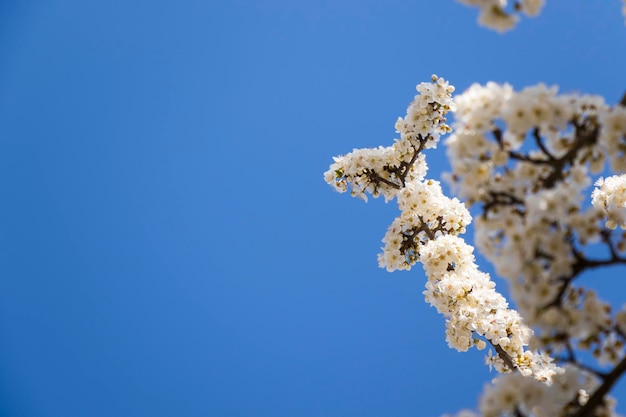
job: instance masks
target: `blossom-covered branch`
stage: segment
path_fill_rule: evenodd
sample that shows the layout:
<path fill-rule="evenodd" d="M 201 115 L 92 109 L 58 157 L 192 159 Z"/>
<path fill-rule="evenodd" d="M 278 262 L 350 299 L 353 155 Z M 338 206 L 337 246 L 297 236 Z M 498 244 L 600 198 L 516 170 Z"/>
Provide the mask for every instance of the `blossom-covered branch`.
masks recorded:
<path fill-rule="evenodd" d="M 614 315 L 608 303 L 600 300 L 595 291 L 575 285 L 575 279 L 590 269 L 626 263 L 626 234 L 617 230 L 626 228 L 626 177 L 622 174 L 626 169 L 626 108 L 620 104 L 610 107 L 600 96 L 557 94 L 557 89 L 539 85 L 515 92 L 511 86 L 489 83 L 485 86 L 475 85 L 456 99 L 458 109 L 453 133 L 447 141 L 447 152 L 453 171 L 447 176 L 456 194 L 482 211 L 475 223 L 475 244 L 494 265 L 498 274 L 509 281 L 514 301 L 524 318 L 537 331 L 530 345 L 556 355 L 557 362 L 570 365 L 579 374 L 578 381 L 593 381 L 592 386 L 579 388 L 591 394 L 591 406 L 581 397 L 555 414 L 547 413 L 541 415 L 601 415 L 599 408 L 610 414 L 613 404 L 606 395 L 616 379 L 626 371 L 621 363 L 625 341 L 626 311 Z M 574 349 L 591 351 L 599 366 L 616 365 L 609 373 L 600 371 L 596 366 L 582 362 L 574 353 Z M 608 168 L 619 175 L 596 179 L 591 205 L 588 199 L 593 178 Z M 593 256 L 585 253 L 593 246 Z"/>
<path fill-rule="evenodd" d="M 417 96 L 395 126 L 400 136 L 392 146 L 357 150 L 337 158 L 325 175 L 325 180 L 339 191 L 367 200 L 367 194 L 397 200 L 401 214 L 393 221 L 383 239 L 383 252 L 378 256 L 379 265 L 390 271 L 408 269 L 421 261 L 428 279 L 424 293 L 426 300 L 446 317 L 446 339 L 451 347 L 463 352 L 473 346 L 482 349 L 492 345 L 486 363 L 504 374 L 487 387 L 479 405 L 482 416 L 570 416 L 613 415 L 615 403 L 607 394 L 626 370 L 623 348 L 626 343 L 626 308 L 614 315 L 609 305 L 592 290 L 576 286 L 575 279 L 589 269 L 626 263 L 626 233 L 617 230 L 626 228 L 626 175 L 622 174 L 626 169 L 626 108 L 621 104 L 611 107 L 599 96 L 563 94 L 542 84 L 516 92 L 508 85 L 475 85 L 452 101 L 452 88 L 445 80 L 433 76 L 433 82 L 419 84 Z M 537 330 L 536 335 L 498 292 L 489 276 L 477 268 L 472 249 L 461 237 L 472 218 L 462 201 L 445 196 L 438 181 L 426 179 L 427 166 L 423 151 L 435 147 L 441 135 L 452 130 L 446 123 L 446 113 L 457 110 L 453 133 L 445 144 L 453 171 L 446 176 L 456 195 L 482 211 L 475 224 L 477 248 L 494 264 L 498 273 L 509 281 L 514 300 L 525 321 Z M 591 204 L 587 203 L 593 175 L 598 175 L 608 167 L 617 175 L 596 178 Z M 599 363 L 595 366 L 582 360 L 577 351 L 590 350 Z M 596 248 L 593 256 L 584 253 L 591 244 Z M 551 354 L 563 368 L 557 368 Z M 607 372 L 601 367 L 615 365 Z M 464 410 L 463 416 L 476 415 Z M 597 248 L 605 248 L 604 256 Z"/>
<path fill-rule="evenodd" d="M 485 338 L 495 347 L 497 354 L 489 357 L 489 364 L 502 373 L 516 370 L 525 375 L 532 375 L 538 380 L 549 382 L 558 369 L 548 356 L 525 349 L 533 331 L 523 323 L 520 316 L 495 289 L 495 285 L 488 275 L 479 271 L 472 253 L 473 249 L 457 235 L 464 233 L 472 217 L 459 199 L 445 197 L 438 182 L 424 179 L 427 169 L 426 161 L 422 151 L 436 146 L 441 134 L 451 131 L 444 116 L 456 108 L 451 95 L 454 89 L 444 79 L 433 76 L 433 83 L 423 83 L 417 86 L 418 94 L 408 108 L 406 116 L 396 121 L 396 129 L 400 136 L 391 147 L 372 149 L 357 149 L 347 155 L 334 158 L 334 162 L 325 174 L 326 181 L 342 193 L 350 187 L 352 195 L 367 200 L 366 192 L 376 197 L 381 195 L 388 201 L 396 196 L 401 213 L 392 223 L 383 239 L 385 246 L 379 257 L 379 264 L 388 270 L 409 269 L 418 261 L 422 263 L 428 279 L 424 293 L 426 300 L 446 317 L 446 339 L 451 347 L 463 352 L 474 345 L 480 349 L 486 348 Z"/>

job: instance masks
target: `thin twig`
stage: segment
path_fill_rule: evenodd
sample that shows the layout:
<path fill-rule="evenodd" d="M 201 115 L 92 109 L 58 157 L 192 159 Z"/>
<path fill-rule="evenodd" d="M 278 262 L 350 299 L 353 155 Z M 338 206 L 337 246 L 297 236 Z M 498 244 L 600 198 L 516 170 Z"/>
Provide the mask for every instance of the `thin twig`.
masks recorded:
<path fill-rule="evenodd" d="M 499 345 L 498 344 L 494 344 L 491 340 L 487 339 L 489 342 L 494 348 L 507 367 L 512 371 L 517 370 L 517 368 L 509 354 Z"/>

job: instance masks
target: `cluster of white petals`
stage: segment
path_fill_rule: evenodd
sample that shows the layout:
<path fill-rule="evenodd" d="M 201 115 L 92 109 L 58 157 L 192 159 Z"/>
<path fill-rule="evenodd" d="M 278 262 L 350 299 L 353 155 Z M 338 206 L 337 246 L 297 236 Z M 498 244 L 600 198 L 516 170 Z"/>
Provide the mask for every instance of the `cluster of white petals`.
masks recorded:
<path fill-rule="evenodd" d="M 456 0 L 459 2 L 468 6 L 478 8 L 479 12 L 478 21 L 479 25 L 495 30 L 502 33 L 514 28 L 519 21 L 519 15 L 522 14 L 528 17 L 535 17 L 539 15 L 545 3 L 545 0 L 518 0 L 511 2 L 507 0 Z M 626 19 L 626 0 L 622 0 L 622 13 Z"/>
<path fill-rule="evenodd" d="M 354 149 L 351 153 L 333 158 L 334 162 L 324 174 L 325 180 L 337 190 L 342 193 L 347 191 L 350 185 L 351 195 L 367 201 L 369 194 L 376 198 L 382 195 L 386 201 L 393 199 L 400 189 L 398 185 L 405 181 L 419 181 L 423 179 L 427 170 L 427 165 L 423 154 L 418 154 L 414 161 L 416 147 L 409 141 L 396 140 L 393 146 L 374 148 Z"/>
<path fill-rule="evenodd" d="M 512 373 L 499 376 L 486 386 L 479 402 L 479 413 L 469 410 L 462 410 L 453 417 L 490 417 L 511 416 L 564 417 L 575 415 L 578 410 L 589 402 L 591 393 L 599 387 L 599 379 L 573 366 L 565 366 L 564 371 L 554 377 L 552 384 L 545 384 L 516 373 Z M 615 410 L 616 403 L 615 399 L 609 396 L 605 396 L 595 409 L 592 415 L 600 417 L 619 417 Z M 443 417 L 452 417 L 448 415 Z"/>
<path fill-rule="evenodd" d="M 355 150 L 350 154 L 337 158 L 325 175 L 325 180 L 341 193 L 351 188 L 352 195 L 366 199 L 366 193 L 376 196 L 383 195 L 388 200 L 396 197 L 401 214 L 394 220 L 383 239 L 385 245 L 378 259 L 380 265 L 390 271 L 410 269 L 417 261 L 422 262 L 428 279 L 424 296 L 447 320 L 446 338 L 450 346 L 462 352 L 473 346 L 483 349 L 489 341 L 498 354 L 488 356 L 488 364 L 500 372 L 518 371 L 522 374 L 549 383 L 553 375 L 559 370 L 547 355 L 536 353 L 526 349 L 533 332 L 525 325 L 517 312 L 509 308 L 505 299 L 495 289 L 495 285 L 488 275 L 479 271 L 472 254 L 473 248 L 465 243 L 458 235 L 464 233 L 472 219 L 464 204 L 457 199 L 445 196 L 438 181 L 424 180 L 426 164 L 422 151 L 436 146 L 441 134 L 451 130 L 445 123 L 446 112 L 456 109 L 450 94 L 455 89 L 441 78 L 433 76 L 433 83 L 423 83 L 417 86 L 418 94 L 408 108 L 406 116 L 396 121 L 396 130 L 401 136 L 392 147 L 373 149 Z"/>
<path fill-rule="evenodd" d="M 619 227 L 626 230 L 626 175 L 622 174 L 609 177 L 605 179 L 603 178 L 598 179 L 595 184 L 596 186 L 592 194 L 592 203 L 595 208 L 603 212 L 608 219 L 605 224 L 610 230 Z"/>
<path fill-rule="evenodd" d="M 453 86 L 433 75 L 432 82 L 417 85 L 418 92 L 403 118 L 398 119 L 395 126 L 400 136 L 392 146 L 357 150 L 336 158 L 324 177 L 336 189 L 367 201 L 367 196 L 383 196 L 386 202 L 397 197 L 400 214 L 388 228 L 378 264 L 389 271 L 409 270 L 420 261 L 427 277 L 424 299 L 446 318 L 446 339 L 450 347 L 460 351 L 490 348 L 485 362 L 502 374 L 483 390 L 478 412 L 463 409 L 456 417 L 554 417 L 583 416 L 617 417 L 614 399 L 608 394 L 626 371 L 626 305 L 616 312 L 594 290 L 580 286 L 578 278 L 587 271 L 626 263 L 626 94 L 619 104 L 610 107 L 599 95 L 559 94 L 558 88 L 539 84 L 516 92 L 510 84 L 476 84 L 452 101 Z M 479 10 L 478 24 L 503 33 L 513 28 L 523 15 L 531 18 L 540 14 L 546 0 L 457 0 Z M 428 168 L 422 150 L 436 147 L 441 135 L 453 131 L 446 123 L 446 113 L 455 112 L 454 132 L 446 142 L 452 172 L 444 175 L 456 197 L 446 197 L 438 181 L 425 179 Z M 509 284 L 515 311 L 498 291 L 489 275 L 479 270 L 471 247 L 460 237 L 472 220 L 468 207 L 478 209 L 475 221 L 475 245 Z M 622 12 L 626 18 L 626 0 L 622 0 Z"/>
<path fill-rule="evenodd" d="M 446 339 L 450 347 L 461 351 L 491 347 L 485 362 L 503 375 L 486 389 L 480 403 L 480 415 L 464 409 L 458 416 L 555 416 L 582 415 L 615 416 L 615 401 L 607 395 L 611 385 L 626 369 L 626 308 L 614 314 L 610 306 L 592 290 L 575 285 L 575 279 L 586 270 L 617 264 L 626 264 L 626 232 L 619 233 L 616 228 L 626 229 L 626 122 L 626 107 L 622 104 L 609 107 L 599 95 L 559 94 L 558 88 L 539 84 L 517 92 L 508 84 L 473 85 L 452 102 L 453 86 L 433 75 L 433 83 L 422 83 L 405 116 L 395 123 L 400 136 L 390 148 L 359 149 L 335 159 L 324 179 L 337 190 L 367 200 L 367 194 L 396 200 L 401 214 L 393 221 L 383 239 L 384 247 L 378 257 L 379 265 L 389 271 L 408 270 L 418 262 L 422 263 L 427 279 L 424 298 L 446 318 Z M 441 134 L 451 131 L 444 118 L 449 111 L 456 111 L 453 133 L 445 143 L 452 170 L 446 177 L 458 199 L 446 196 L 438 181 L 426 179 L 427 165 L 422 151 L 436 146 Z M 466 206 L 476 206 L 481 211 L 475 222 L 475 245 L 493 265 L 499 275 L 508 281 L 517 310 L 511 308 L 488 275 L 478 269 L 471 247 L 460 237 L 473 219 Z M 518 11 L 531 15 L 538 13 L 543 1 L 518 2 Z M 486 9 L 504 8 L 507 1 L 463 1 Z M 605 178 L 597 177 L 609 168 L 618 174 Z M 616 375 L 602 370 L 613 365 Z M 588 350 L 584 363 L 577 355 Z M 595 364 L 587 364 L 589 356 L 595 358 Z M 596 187 L 588 200 L 594 180 Z"/>
<path fill-rule="evenodd" d="M 599 142 L 606 154 L 611 168 L 615 172 L 621 172 L 626 171 L 626 107 L 619 105 L 601 113 L 599 119 L 602 129 L 600 133 Z"/>
<path fill-rule="evenodd" d="M 426 300 L 446 317 L 446 339 L 450 347 L 463 351 L 475 345 L 480 349 L 485 346 L 484 338 L 498 349 L 498 355 L 489 355 L 487 362 L 500 372 L 506 372 L 514 368 L 525 376 L 533 375 L 536 380 L 550 383 L 554 375 L 560 371 L 548 356 L 524 349 L 533 333 L 530 328 L 523 324 L 522 319 L 515 310 L 510 309 L 504 297 L 495 290 L 495 284 L 486 273 L 481 272 L 475 262 L 473 248 L 465 243 L 463 239 L 452 234 L 448 234 L 429 241 L 421 247 L 419 255 L 428 279 L 424 293 Z"/>
<path fill-rule="evenodd" d="M 542 384 L 518 374 L 508 374 L 497 377 L 491 385 L 487 385 L 478 405 L 483 417 L 496 417 L 509 415 L 565 417 L 573 414 L 589 400 L 589 392 L 593 392 L 598 387 L 598 379 L 591 376 L 572 366 L 567 366 L 562 374 L 555 376 L 551 385 Z M 616 403 L 611 397 L 605 397 L 603 403 L 594 410 L 594 416 L 616 416 L 614 408 Z"/>
<path fill-rule="evenodd" d="M 450 127 L 446 123 L 445 114 L 455 109 L 452 97 L 453 88 L 445 79 L 434 76 L 431 83 L 421 83 L 416 88 L 418 93 L 407 109 L 406 117 L 397 119 L 396 130 L 401 135 L 392 146 L 369 149 L 356 149 L 349 154 L 333 158 L 334 162 L 324 176 L 325 180 L 339 192 L 346 192 L 350 185 L 351 195 L 367 201 L 367 194 L 377 197 L 382 195 L 387 201 L 393 198 L 407 183 L 421 181 L 425 176 L 427 169 L 425 158 L 420 152 L 424 149 L 436 147 L 441 135 L 450 131 Z"/>
<path fill-rule="evenodd" d="M 530 17 L 534 17 L 538 15 L 544 5 L 544 0 L 520 0 L 511 5 L 507 0 L 457 0 L 468 6 L 479 8 L 478 24 L 490 28 L 502 33 L 513 28 L 517 23 L 519 19 L 518 14 L 521 13 Z"/>
<path fill-rule="evenodd" d="M 562 361 L 575 364 L 574 349 L 590 350 L 599 366 L 614 365 L 623 360 L 626 335 L 626 313 L 613 315 L 609 304 L 600 299 L 595 291 L 574 285 L 574 279 L 585 270 L 605 265 L 626 263 L 626 235 L 613 232 L 616 227 L 626 228 L 626 174 L 597 179 L 591 205 L 587 203 L 591 184 L 607 167 L 617 172 L 626 170 L 626 109 L 621 104 L 610 108 L 599 95 L 558 94 L 558 89 L 541 84 L 516 92 L 510 85 L 490 83 L 484 86 L 475 84 L 456 98 L 457 108 L 453 133 L 446 142 L 448 156 L 452 169 L 447 178 L 455 193 L 470 204 L 480 207 L 481 211 L 475 222 L 475 244 L 494 265 L 498 274 L 509 281 L 513 298 L 526 323 L 537 330 L 529 346 L 560 355 Z M 594 257 L 586 256 L 584 248 L 594 244 Z M 498 405 L 499 414 L 481 410 L 484 415 L 501 415 L 503 409 Z M 556 408 L 544 415 L 559 415 Z M 520 404 L 519 398 L 513 398 L 511 403 Z"/>
<path fill-rule="evenodd" d="M 465 206 L 457 198 L 451 199 L 444 195 L 439 182 L 431 180 L 409 182 L 398 194 L 398 205 L 402 214 L 394 220 L 383 239 L 383 253 L 378 255 L 379 266 L 386 268 L 390 272 L 397 270 L 408 270 L 418 261 L 420 248 L 429 239 L 442 234 L 457 234 L 464 233 L 466 227 L 471 221 L 471 217 Z"/>
<path fill-rule="evenodd" d="M 569 316 L 579 309 L 584 294 L 568 289 L 562 308 L 571 307 L 568 315 L 560 315 L 548 307 L 560 290 L 556 282 L 571 274 L 580 261 L 578 253 L 572 246 L 572 237 L 582 244 L 598 241 L 602 233 L 600 221 L 603 215 L 592 207 L 582 208 L 591 182 L 591 172 L 600 172 L 611 157 L 610 149 L 623 146 L 626 129 L 619 130 L 619 123 L 613 124 L 609 135 L 600 123 L 612 110 L 598 96 L 558 95 L 556 89 L 541 84 L 515 93 L 511 86 L 489 83 L 485 86 L 475 85 L 457 98 L 456 130 L 446 143 L 452 171 L 448 178 L 456 193 L 470 204 L 481 203 L 485 211 L 476 221 L 476 244 L 484 255 L 493 262 L 499 275 L 509 279 L 519 308 L 530 324 L 544 324 L 550 333 L 555 327 L 574 329 L 578 326 Z"/>

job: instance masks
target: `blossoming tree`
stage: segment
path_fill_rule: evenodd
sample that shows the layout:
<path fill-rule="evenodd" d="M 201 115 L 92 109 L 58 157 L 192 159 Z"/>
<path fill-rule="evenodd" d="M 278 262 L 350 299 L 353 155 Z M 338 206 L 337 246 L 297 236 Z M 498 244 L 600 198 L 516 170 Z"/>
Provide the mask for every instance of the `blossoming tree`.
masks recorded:
<path fill-rule="evenodd" d="M 383 238 L 384 248 L 377 261 L 389 271 L 410 269 L 421 262 L 427 278 L 424 299 L 446 317 L 446 340 L 455 350 L 488 349 L 486 363 L 500 373 L 482 393 L 478 412 L 463 410 L 458 416 L 530 416 L 615 416 L 615 401 L 609 393 L 626 370 L 626 309 L 616 312 L 591 289 L 582 287 L 576 279 L 585 271 L 626 263 L 626 95 L 621 103 L 610 105 L 600 96 L 558 93 L 557 88 L 539 84 L 516 92 L 507 84 L 474 85 L 462 94 L 453 97 L 454 87 L 434 74 L 431 81 L 417 85 L 417 95 L 395 127 L 399 137 L 391 146 L 357 150 L 336 158 L 323 177 L 335 189 L 367 201 L 368 196 L 396 199 L 400 212 Z M 507 12 L 505 0 L 462 0 L 467 4 L 481 8 L 479 23 L 500 31 L 514 27 L 518 13 L 537 15 L 544 3 L 539 0 L 522 0 Z M 472 247 L 461 236 L 472 221 L 468 207 L 476 209 L 474 244 L 494 266 L 497 273 L 509 283 L 517 311 L 496 291 L 494 281 L 476 265 Z M 439 182 L 427 178 L 426 152 L 437 147 L 441 136 L 449 133 L 446 150 L 452 169 L 446 178 L 456 198 L 445 196 Z M 448 113 L 454 113 L 454 123 L 447 124 Z M 613 175 L 601 177 L 607 168 Z"/>

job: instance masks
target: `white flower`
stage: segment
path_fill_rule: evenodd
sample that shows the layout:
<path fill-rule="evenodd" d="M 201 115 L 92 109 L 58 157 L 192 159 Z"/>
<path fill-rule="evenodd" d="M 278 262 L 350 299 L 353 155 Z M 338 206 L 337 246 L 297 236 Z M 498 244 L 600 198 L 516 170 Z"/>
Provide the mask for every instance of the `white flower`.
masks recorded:
<path fill-rule="evenodd" d="M 422 180 L 426 173 L 427 167 L 422 150 L 436 147 L 441 134 L 449 132 L 450 128 L 446 123 L 445 115 L 456 108 L 451 96 L 455 88 L 442 78 L 432 75 L 432 83 L 421 83 L 416 88 L 418 93 L 408 108 L 406 116 L 398 119 L 395 125 L 396 130 L 401 136 L 392 146 L 369 149 L 356 149 L 346 155 L 334 158 L 334 162 L 324 174 L 324 180 L 340 192 L 346 192 L 350 186 L 351 195 L 367 201 L 368 194 L 374 197 L 383 196 L 387 202 L 394 198 L 402 187 L 408 182 Z M 410 164 L 410 169 L 404 168 Z"/>
<path fill-rule="evenodd" d="M 592 194 L 592 204 L 597 210 L 602 211 L 607 217 L 606 226 L 611 229 L 615 229 L 619 225 L 622 229 L 626 229 L 626 174 L 612 176 L 605 179 L 601 178 L 595 183 L 596 187 Z"/>

